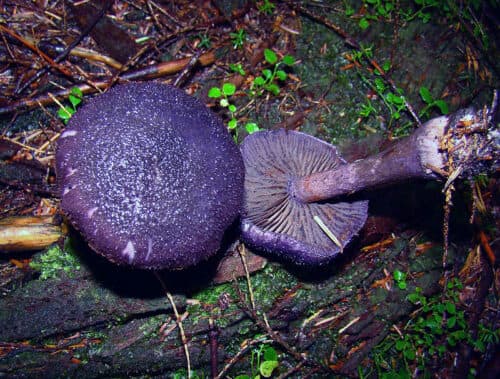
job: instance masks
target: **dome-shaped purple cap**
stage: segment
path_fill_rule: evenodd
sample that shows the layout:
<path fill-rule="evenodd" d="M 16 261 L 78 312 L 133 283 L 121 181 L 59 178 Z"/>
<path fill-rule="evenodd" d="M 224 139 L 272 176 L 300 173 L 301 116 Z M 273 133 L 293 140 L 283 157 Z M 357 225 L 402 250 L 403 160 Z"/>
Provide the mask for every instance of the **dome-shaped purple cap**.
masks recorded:
<path fill-rule="evenodd" d="M 140 268 L 165 269 L 181 269 L 195 264 L 213 255 L 219 248 L 225 231 L 239 215 L 243 197 L 244 168 L 240 152 L 220 120 L 198 100 L 169 85 L 151 82 L 120 85 L 91 100 L 74 115 L 59 140 L 56 157 L 56 168 L 61 191 L 61 206 L 74 226 L 80 231 L 93 249 L 113 262 Z"/>

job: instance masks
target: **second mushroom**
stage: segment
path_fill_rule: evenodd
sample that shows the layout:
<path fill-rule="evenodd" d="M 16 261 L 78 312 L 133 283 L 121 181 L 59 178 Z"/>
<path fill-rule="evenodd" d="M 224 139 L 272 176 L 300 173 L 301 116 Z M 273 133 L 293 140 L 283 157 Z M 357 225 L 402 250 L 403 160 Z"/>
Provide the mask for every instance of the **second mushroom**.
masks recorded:
<path fill-rule="evenodd" d="M 304 133 L 282 130 L 258 132 L 246 138 L 241 148 L 245 164 L 245 202 L 242 220 L 242 237 L 246 243 L 275 257 L 299 264 L 316 265 L 328 263 L 347 245 L 363 226 L 367 217 L 368 201 L 353 200 L 348 196 L 356 192 L 405 180 L 419 178 L 452 180 L 457 177 L 471 178 L 480 172 L 496 170 L 499 166 L 499 129 L 492 124 L 494 111 L 468 109 L 459 111 L 452 115 L 431 119 L 412 134 L 381 153 L 365 159 L 347 163 L 341 158 L 335 147 Z"/>

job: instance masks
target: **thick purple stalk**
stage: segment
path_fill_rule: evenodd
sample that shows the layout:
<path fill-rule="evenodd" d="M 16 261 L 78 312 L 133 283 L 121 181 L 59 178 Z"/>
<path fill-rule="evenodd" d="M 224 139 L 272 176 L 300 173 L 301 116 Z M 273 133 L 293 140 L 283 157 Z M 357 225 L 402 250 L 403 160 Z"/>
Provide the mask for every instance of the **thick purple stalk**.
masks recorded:
<path fill-rule="evenodd" d="M 445 157 L 440 151 L 439 143 L 450 118 L 444 116 L 430 120 L 410 136 L 401 140 L 389 148 L 380 153 L 368 158 L 342 165 L 327 171 L 319 172 L 292 180 L 290 184 L 290 194 L 299 201 L 310 203 L 325 200 L 371 188 L 383 186 L 410 179 L 422 178 L 427 179 L 434 179 L 438 177 L 429 167 L 442 169 L 446 163 Z"/>

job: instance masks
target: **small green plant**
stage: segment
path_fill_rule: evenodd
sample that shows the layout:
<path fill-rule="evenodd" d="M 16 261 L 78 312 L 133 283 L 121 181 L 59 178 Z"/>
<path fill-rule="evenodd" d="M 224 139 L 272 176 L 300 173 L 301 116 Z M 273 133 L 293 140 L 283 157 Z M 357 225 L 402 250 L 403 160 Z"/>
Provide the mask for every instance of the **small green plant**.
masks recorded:
<path fill-rule="evenodd" d="M 264 60 L 273 67 L 269 68 L 262 69 L 261 75 L 254 78 L 250 91 L 251 96 L 257 96 L 261 95 L 266 91 L 267 91 L 274 95 L 278 95 L 280 91 L 279 85 L 276 83 L 276 79 L 284 82 L 288 76 L 286 72 L 281 68 L 284 66 L 292 66 L 295 62 L 295 58 L 289 55 L 286 55 L 280 60 L 275 52 L 270 49 L 264 49 Z"/>
<path fill-rule="evenodd" d="M 245 30 L 243 29 L 239 29 L 235 32 L 230 33 L 231 41 L 232 39 L 233 48 L 236 49 L 242 48 L 247 39 L 247 35 Z"/>
<path fill-rule="evenodd" d="M 263 2 L 258 3 L 257 8 L 259 11 L 260 12 L 268 15 L 272 14 L 275 8 L 275 5 L 268 0 L 261 1 Z"/>
<path fill-rule="evenodd" d="M 419 116 L 429 118 L 429 111 L 434 108 L 438 108 L 440 110 L 441 114 L 445 115 L 449 113 L 449 109 L 447 104 L 444 100 L 438 99 L 437 100 L 433 98 L 428 88 L 424 86 L 420 88 L 419 92 L 422 99 L 425 102 L 426 106 L 419 112 Z"/>
<path fill-rule="evenodd" d="M 404 95 L 402 90 L 398 88 L 395 92 L 390 90 L 382 78 L 378 77 L 371 81 L 362 75 L 360 75 L 361 80 L 377 93 L 378 97 L 381 99 L 388 110 L 390 115 L 389 128 L 393 123 L 393 122 L 401 118 L 401 113 L 407 109 Z M 358 113 L 361 117 L 367 117 L 373 114 L 376 114 L 376 110 L 370 101 L 368 99 L 366 103 L 361 105 L 361 107 Z M 399 133 L 395 133 L 397 136 Z"/>
<path fill-rule="evenodd" d="M 243 68 L 242 64 L 240 63 L 235 64 L 231 63 L 229 65 L 230 70 L 242 76 L 245 76 L 246 74 L 245 70 Z"/>
<path fill-rule="evenodd" d="M 236 110 L 236 106 L 230 103 L 229 98 L 234 94 L 236 90 L 236 86 L 231 83 L 225 83 L 220 87 L 213 87 L 209 90 L 208 95 L 210 98 L 219 99 L 219 105 L 224 108 L 227 108 L 230 114 L 230 120 L 228 123 L 228 129 L 232 130 L 236 128 L 237 124 L 237 120 L 235 116 Z"/>
<path fill-rule="evenodd" d="M 410 333 L 396 343 L 396 349 L 405 352 L 405 356 L 415 356 L 417 348 L 425 349 L 428 353 L 432 355 L 437 353 L 440 357 L 446 351 L 448 347 L 455 347 L 459 341 L 473 342 L 468 331 L 464 311 L 458 310 L 455 304 L 459 301 L 458 296 L 458 290 L 462 289 L 462 285 L 456 278 L 447 283 L 447 289 L 444 298 L 438 297 L 434 297 L 429 299 L 423 295 L 421 289 L 417 287 L 414 293 L 408 294 L 407 299 L 414 304 L 421 306 L 421 314 L 406 328 Z M 437 344 L 436 341 L 442 336 L 446 336 L 446 343 Z"/>
<path fill-rule="evenodd" d="M 364 30 L 370 26 L 371 21 L 380 20 L 390 21 L 394 18 L 394 14 L 398 11 L 398 16 L 403 20 L 407 22 L 417 18 L 426 23 L 430 21 L 432 17 L 432 12 L 437 10 L 440 13 L 450 16 L 450 8 L 446 1 L 438 0 L 415 0 L 411 3 L 408 4 L 406 8 L 402 6 L 396 8 L 394 0 L 363 0 L 363 5 L 366 10 L 366 12 L 358 23 L 359 27 Z M 346 13 L 348 8 L 346 6 Z"/>
<path fill-rule="evenodd" d="M 252 350 L 251 361 L 251 375 L 245 374 L 236 376 L 235 379 L 251 379 L 270 378 L 275 370 L 279 367 L 279 358 L 277 353 L 275 349 L 269 345 L 263 344 L 257 349 Z"/>
<path fill-rule="evenodd" d="M 230 102 L 230 98 L 236 91 L 236 86 L 231 83 L 225 83 L 220 87 L 213 87 L 209 90 L 208 95 L 210 98 L 219 99 L 219 105 L 223 108 L 227 108 L 230 115 L 230 119 L 228 123 L 228 129 L 234 132 L 236 140 L 237 138 L 237 131 L 238 121 L 236 116 L 237 108 L 234 104 Z M 245 130 L 250 134 L 255 132 L 259 130 L 258 125 L 253 122 L 249 122 L 245 124 Z"/>
<path fill-rule="evenodd" d="M 209 36 L 207 34 L 203 34 L 199 33 L 197 37 L 199 40 L 198 47 L 201 48 L 209 49 L 211 45 L 211 41 Z"/>
<path fill-rule="evenodd" d="M 500 341 L 500 329 L 494 330 L 483 325 L 479 323 L 478 332 L 478 337 L 476 341 L 474 341 L 474 348 L 483 353 L 487 344 L 492 344 L 497 345 Z"/>
<path fill-rule="evenodd" d="M 71 105 L 69 106 L 60 106 L 60 107 L 57 113 L 59 118 L 66 124 L 75 112 L 76 112 L 77 108 L 82 101 L 83 95 L 82 91 L 77 87 L 72 87 L 68 99 Z"/>
<path fill-rule="evenodd" d="M 377 110 L 373 107 L 373 105 L 369 99 L 366 99 L 366 103 L 361 105 L 361 107 L 358 113 L 361 117 L 366 118 L 373 114 L 377 114 Z"/>
<path fill-rule="evenodd" d="M 363 0 L 363 4 L 366 9 L 370 10 L 360 19 L 358 23 L 359 27 L 363 30 L 367 29 L 370 25 L 370 21 L 380 18 L 386 19 L 390 18 L 392 13 L 394 9 L 394 0 Z"/>
<path fill-rule="evenodd" d="M 280 87 L 277 82 L 286 80 L 288 76 L 283 66 L 290 66 L 295 63 L 295 59 L 291 55 L 286 55 L 279 59 L 277 54 L 272 49 L 264 49 L 264 55 L 265 63 L 271 66 L 263 69 L 260 74 L 254 78 L 246 95 L 254 98 L 262 95 L 265 93 L 269 93 L 273 95 L 279 95 L 280 91 Z M 236 93 L 236 88 L 234 84 L 230 83 L 225 83 L 220 87 L 212 87 L 208 93 L 209 98 L 219 99 L 219 105 L 228 110 L 230 119 L 228 123 L 228 129 L 233 132 L 236 141 L 238 137 L 238 110 L 236 106 L 230 99 Z M 246 133 L 251 134 L 261 130 L 256 122 L 246 122 L 244 126 Z M 240 62 L 239 63 L 229 65 L 230 70 L 242 76 L 247 75 Z"/>
<path fill-rule="evenodd" d="M 208 378 L 203 373 L 199 374 L 195 371 L 192 371 L 190 377 L 188 378 L 187 371 L 186 369 L 183 368 L 179 369 L 172 375 L 172 379 L 202 379 Z"/>
<path fill-rule="evenodd" d="M 493 330 L 479 324 L 477 341 L 473 339 L 469 332 L 464 311 L 459 309 L 459 292 L 463 287 L 458 279 L 453 278 L 447 284 L 445 293 L 429 297 L 424 295 L 421 288 L 416 287 L 414 291 L 407 295 L 407 300 L 418 307 L 414 317 L 407 323 L 400 333 L 391 333 L 374 349 L 373 358 L 378 371 L 378 377 L 385 378 L 402 378 L 411 377 L 410 364 L 417 364 L 420 372 L 425 376 L 425 368 L 431 358 L 440 358 L 448 351 L 461 342 L 468 344 L 480 352 L 484 351 L 486 344 L 499 342 L 499 330 Z M 396 269 L 393 273 L 393 277 L 398 286 L 402 290 L 406 289 L 406 274 Z M 401 359 L 395 359 L 395 354 L 399 354 Z"/>
<path fill-rule="evenodd" d="M 359 71 L 358 72 L 360 79 L 376 93 L 386 106 L 390 114 L 389 126 L 391 126 L 394 121 L 401 119 L 401 113 L 407 109 L 404 95 L 402 90 L 398 88 L 394 91 L 386 84 L 378 70 L 374 70 L 375 79 L 370 79 L 365 76 Z M 361 49 L 356 51 L 352 51 L 351 56 L 354 61 L 360 63 L 366 57 L 369 61 L 373 56 L 373 46 L 361 46 Z M 368 99 L 366 103 L 361 105 L 361 109 L 357 113 L 362 117 L 367 117 L 373 114 L 376 114 L 376 110 Z M 389 61 L 387 61 L 382 64 L 381 69 L 387 72 L 391 69 L 391 65 Z"/>
<path fill-rule="evenodd" d="M 407 274 L 399 270 L 395 270 L 393 273 L 393 277 L 395 282 L 399 289 L 404 290 L 406 290 L 407 286 L 407 282 L 406 281 Z"/>
<path fill-rule="evenodd" d="M 35 270 L 40 272 L 40 279 L 43 280 L 58 278 L 61 273 L 71 276 L 74 271 L 80 269 L 80 264 L 78 258 L 70 251 L 63 250 L 55 244 L 46 251 L 33 259 L 30 263 L 30 267 Z"/>

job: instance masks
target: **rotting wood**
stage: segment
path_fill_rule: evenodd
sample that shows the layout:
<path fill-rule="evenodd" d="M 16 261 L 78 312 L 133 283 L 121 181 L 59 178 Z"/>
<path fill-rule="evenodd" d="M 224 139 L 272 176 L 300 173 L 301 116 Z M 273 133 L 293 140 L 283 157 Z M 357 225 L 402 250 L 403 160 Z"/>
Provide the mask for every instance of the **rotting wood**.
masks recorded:
<path fill-rule="evenodd" d="M 11 217 L 0 220 L 0 252 L 6 251 L 10 252 L 19 251 L 27 251 L 40 250 L 45 248 L 51 244 L 57 242 L 64 234 L 60 224 L 54 216 L 27 217 Z"/>
<path fill-rule="evenodd" d="M 56 376 L 111 376 L 157 374 L 166 375 L 186 366 L 181 344 L 176 327 L 166 336 L 159 331 L 161 325 L 172 314 L 152 274 L 128 272 L 124 273 L 110 265 L 104 265 L 107 281 L 99 281 L 103 273 L 92 274 L 86 269 L 76 277 L 45 281 L 34 280 L 0 298 L 1 320 L 0 340 L 3 353 L 0 362 L 0 371 L 9 374 L 21 371 L 27 375 L 49 373 Z M 419 267 L 413 274 L 408 286 L 420 285 L 426 294 L 433 294 L 439 287 L 438 282 L 442 272 L 439 249 L 430 249 L 416 257 L 414 244 L 406 240 L 400 239 L 383 251 L 357 255 L 350 261 L 341 262 L 335 271 L 315 274 L 316 281 L 297 286 L 291 286 L 264 308 L 259 294 L 256 299 L 257 319 L 261 310 L 269 314 L 269 328 L 309 361 L 305 366 L 287 354 L 283 358 L 291 368 L 298 365 L 299 375 L 312 371 L 352 376 L 370 351 L 387 333 L 393 323 L 411 313 L 413 306 L 404 300 L 406 292 L 392 286 L 388 288 L 369 285 L 386 276 L 385 270 L 391 272 L 396 268 Z M 241 307 L 215 312 L 217 304 L 202 304 L 201 309 L 214 309 L 211 317 L 192 311 L 183 321 L 192 360 L 192 368 L 198 372 L 210 372 L 209 335 L 211 331 L 209 317 L 215 318 L 219 326 L 217 355 L 220 365 L 238 353 L 234 349 L 241 340 L 253 338 L 255 334 L 266 332 L 262 321 L 255 324 L 245 314 L 251 306 L 242 304 L 236 296 L 228 301 Z M 138 292 L 149 291 L 151 297 L 133 295 L 134 291 L 116 288 L 124 281 L 142 283 L 146 286 Z M 244 354 L 233 369 L 239 371 L 250 363 L 250 358 Z M 185 299 L 177 297 L 175 302 L 185 309 Z M 241 281 L 237 286 L 245 292 L 246 285 Z M 318 310 L 315 317 L 309 320 L 312 310 Z M 284 270 L 273 264 L 273 270 Z M 450 259 L 456 260 L 459 255 L 451 255 Z M 50 348 L 45 341 L 54 341 Z"/>

